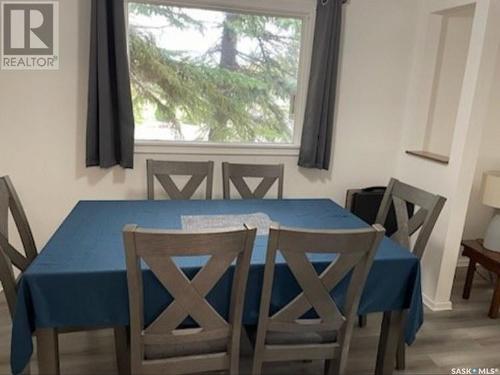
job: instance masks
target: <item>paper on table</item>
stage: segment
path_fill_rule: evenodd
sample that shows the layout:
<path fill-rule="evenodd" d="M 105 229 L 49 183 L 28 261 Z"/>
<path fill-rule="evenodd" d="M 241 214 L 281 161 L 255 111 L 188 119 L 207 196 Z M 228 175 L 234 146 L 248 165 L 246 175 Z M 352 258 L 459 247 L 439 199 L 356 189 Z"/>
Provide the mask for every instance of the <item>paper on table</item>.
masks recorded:
<path fill-rule="evenodd" d="M 210 215 L 181 215 L 182 225 L 182 229 L 187 230 L 214 229 L 218 229 L 232 227 L 243 226 L 243 224 L 247 224 L 248 226 L 257 228 L 257 235 L 267 235 L 272 221 L 267 214 L 258 212 L 258 213 L 246 214 Z"/>

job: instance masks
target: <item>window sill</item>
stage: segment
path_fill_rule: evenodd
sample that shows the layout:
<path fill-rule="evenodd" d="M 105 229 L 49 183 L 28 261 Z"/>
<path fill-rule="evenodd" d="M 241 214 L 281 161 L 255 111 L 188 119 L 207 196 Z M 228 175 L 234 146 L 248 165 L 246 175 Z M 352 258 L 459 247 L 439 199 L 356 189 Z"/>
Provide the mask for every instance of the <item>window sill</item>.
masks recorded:
<path fill-rule="evenodd" d="M 135 154 L 175 154 L 198 155 L 235 155 L 233 156 L 246 155 L 273 156 L 299 156 L 300 146 L 295 144 L 227 144 L 213 143 L 181 142 L 159 141 L 138 141 L 135 142 Z"/>

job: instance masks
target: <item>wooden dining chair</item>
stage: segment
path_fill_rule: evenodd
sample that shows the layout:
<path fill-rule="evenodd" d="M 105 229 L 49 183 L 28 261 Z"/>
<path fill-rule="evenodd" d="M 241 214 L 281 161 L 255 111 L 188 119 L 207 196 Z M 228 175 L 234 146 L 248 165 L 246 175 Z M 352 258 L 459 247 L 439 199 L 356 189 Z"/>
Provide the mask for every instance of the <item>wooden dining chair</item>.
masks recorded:
<path fill-rule="evenodd" d="M 282 228 L 273 225 L 270 230 L 256 339 L 252 375 L 261 375 L 263 362 L 313 360 L 325 360 L 325 374 L 344 374 L 350 345 L 353 328 L 362 291 L 376 252 L 384 234 L 383 227 L 376 225 L 371 228 L 348 230 L 309 230 Z M 276 259 L 279 250 L 302 291 L 286 305 L 270 315 L 270 310 L 273 282 L 278 275 L 274 274 Z M 307 257 L 307 253 L 332 254 L 332 261 L 319 275 Z M 331 296 L 331 291 L 352 271 L 344 302 L 340 308 Z M 317 318 L 308 318 L 306 314 L 312 310 L 316 312 Z"/>
<path fill-rule="evenodd" d="M 421 260 L 437 220 L 441 212 L 446 201 L 446 198 L 404 183 L 394 178 L 391 178 L 381 203 L 376 219 L 376 223 L 383 225 L 386 221 L 391 205 L 394 205 L 396 215 L 397 231 L 392 234 L 391 238 L 402 246 L 409 250 Z M 399 343 L 396 361 L 396 366 L 399 371 L 405 369 L 405 347 L 404 334 L 401 335 Z M 408 212 L 408 203 L 412 204 L 415 208 L 415 212 L 410 216 Z M 416 238 L 411 238 L 415 235 Z"/>
<path fill-rule="evenodd" d="M 24 272 L 36 257 L 38 253 L 29 223 L 18 195 L 9 177 L 5 176 L 0 178 L 0 278 L 11 317 L 14 317 L 17 294 L 17 281 L 13 268 L 17 268 L 20 272 Z M 9 211 L 10 211 L 19 234 L 20 239 L 24 249 L 24 253 L 17 250 L 8 240 L 8 227 Z"/>
<path fill-rule="evenodd" d="M 148 200 L 155 200 L 154 178 L 156 178 L 171 200 L 186 200 L 191 199 L 194 194 L 201 184 L 206 180 L 205 198 L 208 200 L 212 199 L 213 179 L 213 172 L 214 164 L 212 161 L 202 162 L 166 161 L 147 159 L 147 182 Z M 190 178 L 183 188 L 179 189 L 171 177 L 176 176 L 190 176 Z"/>
<path fill-rule="evenodd" d="M 376 223 L 376 218 L 384 195 L 387 187 L 375 186 L 361 189 L 348 189 L 346 195 L 345 208 L 371 226 Z M 383 225 L 386 231 L 386 236 L 390 236 L 398 230 L 397 225 L 395 211 L 393 205 L 389 210 Z M 359 318 L 359 326 L 364 328 L 367 324 L 367 316 L 362 314 Z M 407 202 L 407 208 L 409 216 L 413 215 L 414 209 L 414 205 Z"/>
<path fill-rule="evenodd" d="M 38 253 L 32 232 L 26 215 L 18 195 L 9 177 L 5 176 L 0 178 L 0 281 L 4 291 L 11 319 L 13 319 L 15 312 L 17 296 L 18 280 L 22 274 L 36 258 Z M 127 346 L 126 341 L 127 337 L 122 328 L 115 328 L 115 339 L 116 351 L 119 373 L 125 375 L 127 372 Z M 9 211 L 10 211 L 20 237 L 24 252 L 18 250 L 10 243 L 8 237 L 8 231 Z M 72 328 L 70 329 L 58 330 L 58 333 L 65 333 L 92 330 L 85 328 Z M 29 363 L 23 374 L 30 374 L 30 368 Z M 20 275 L 16 277 L 15 269 L 20 270 Z"/>
<path fill-rule="evenodd" d="M 124 230 L 124 236 L 129 294 L 131 363 L 131 374 L 183 374 L 227 370 L 232 374 L 238 374 L 239 370 L 240 342 L 245 291 L 256 229 L 245 228 L 232 230 L 220 230 L 200 232 L 168 231 L 143 229 L 130 224 Z M 173 302 L 165 308 L 151 324 L 144 326 L 143 287 L 143 280 L 141 268 L 141 259 L 145 262 L 159 281 L 173 298 Z M 231 292 L 229 316 L 226 320 L 211 306 L 206 297 L 236 259 Z M 181 269 L 177 266 L 173 258 L 180 256 L 209 256 L 210 258 L 192 280 L 188 279 Z M 198 326 L 194 328 L 184 328 L 180 325 L 189 315 Z"/>
<path fill-rule="evenodd" d="M 283 196 L 284 172 L 284 164 L 270 165 L 246 164 L 222 163 L 223 183 L 223 195 L 224 199 L 231 199 L 230 188 L 231 182 L 243 199 L 263 199 L 274 184 L 278 181 L 277 198 L 282 200 Z M 245 177 L 262 178 L 261 182 L 253 191 L 244 180 Z"/>
<path fill-rule="evenodd" d="M 376 223 L 383 225 L 386 221 L 392 203 L 394 206 L 396 215 L 397 231 L 390 237 L 404 247 L 408 249 L 416 256 L 421 259 L 437 220 L 446 201 L 444 197 L 434 194 L 404 183 L 396 179 L 391 178 L 381 203 L 376 219 Z M 410 203 L 415 207 L 415 211 L 411 217 L 408 213 L 408 203 Z M 417 234 L 417 235 L 412 246 L 412 235 Z"/>

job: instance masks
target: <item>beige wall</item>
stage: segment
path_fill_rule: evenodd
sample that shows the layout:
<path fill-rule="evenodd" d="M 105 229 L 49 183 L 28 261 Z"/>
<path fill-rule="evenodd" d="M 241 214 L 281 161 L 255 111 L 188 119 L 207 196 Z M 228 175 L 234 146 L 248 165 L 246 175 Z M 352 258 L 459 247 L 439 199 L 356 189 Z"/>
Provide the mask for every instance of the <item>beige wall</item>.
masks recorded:
<path fill-rule="evenodd" d="M 494 209 L 482 204 L 482 180 L 484 172 L 490 170 L 500 170 L 500 68 L 500 47 L 497 57 L 497 67 L 491 92 L 492 93 L 487 117 L 484 129 L 471 193 L 467 214 L 463 237 L 466 239 L 483 238 L 489 221 L 494 211 Z"/>
<path fill-rule="evenodd" d="M 323 172 L 299 169 L 296 165 L 297 157 L 260 156 L 154 155 L 136 154 L 135 170 L 84 168 L 84 159 L 86 93 L 88 57 L 90 0 L 60 0 L 60 70 L 52 72 L 16 72 L 0 71 L 0 174 L 10 174 L 18 189 L 32 224 L 37 244 L 42 247 L 51 235 L 79 199 L 142 199 L 146 196 L 145 175 L 145 158 L 150 157 L 196 160 L 212 159 L 216 161 L 215 196 L 220 197 L 220 160 L 251 162 L 282 162 L 286 163 L 285 197 L 330 197 L 343 202 L 346 188 L 386 183 L 395 168 L 396 158 L 395 151 L 399 147 L 405 95 L 410 70 L 416 20 L 416 3 L 412 0 L 350 0 L 346 6 L 343 57 L 341 61 L 335 147 L 331 172 Z"/>
<path fill-rule="evenodd" d="M 456 267 L 469 199 L 470 191 L 473 184 L 474 172 L 480 149 L 483 126 L 487 121 L 487 115 L 494 72 L 498 64 L 496 60 L 498 47 L 500 43 L 500 26 L 497 21 L 500 16 L 500 5 L 499 1 L 481 0 L 422 0 L 418 25 L 417 40 L 415 52 L 415 63 L 409 93 L 399 160 L 395 175 L 405 181 L 429 191 L 441 194 L 448 199 L 434 230 L 422 261 L 422 287 L 426 304 L 436 310 L 451 308 L 450 295 Z M 415 149 L 422 139 L 419 135 L 426 122 L 421 120 L 427 116 L 432 88 L 433 66 L 433 60 L 429 41 L 435 39 L 436 26 L 433 13 L 443 9 L 475 2 L 475 12 L 471 36 L 471 42 L 459 102 L 452 140 L 449 165 L 445 165 L 403 154 L 404 150 Z"/>
<path fill-rule="evenodd" d="M 438 53 L 441 57 L 436 69 L 434 90 L 424 142 L 424 150 L 443 155 L 449 155 L 451 150 L 454 129 L 465 69 L 473 17 L 473 8 L 467 8 L 471 9 L 465 14 L 446 16 L 442 32 L 440 49 Z"/>

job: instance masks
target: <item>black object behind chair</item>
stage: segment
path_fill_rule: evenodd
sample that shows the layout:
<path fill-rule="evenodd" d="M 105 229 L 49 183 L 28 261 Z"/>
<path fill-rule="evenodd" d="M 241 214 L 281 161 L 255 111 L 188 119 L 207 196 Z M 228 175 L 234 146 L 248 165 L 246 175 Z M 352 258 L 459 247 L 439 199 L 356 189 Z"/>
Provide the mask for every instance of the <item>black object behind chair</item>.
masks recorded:
<path fill-rule="evenodd" d="M 363 220 L 368 224 L 373 225 L 376 221 L 376 217 L 386 189 L 386 187 L 381 186 L 371 187 L 361 189 L 350 189 L 347 191 L 346 202 L 346 208 Z M 396 218 L 395 210 L 392 204 L 385 224 L 386 234 L 389 237 L 398 230 Z M 408 214 L 410 218 L 414 212 L 414 205 L 410 203 L 407 203 Z"/>

